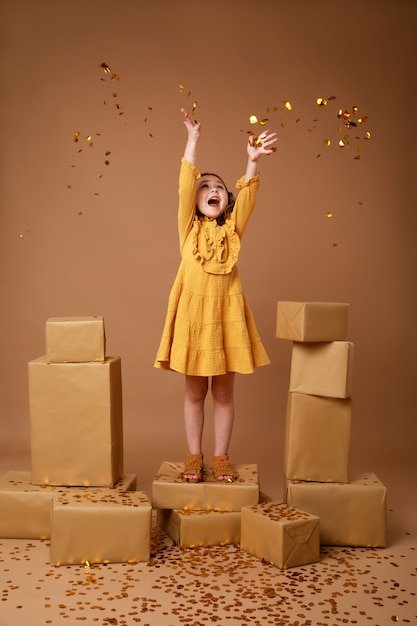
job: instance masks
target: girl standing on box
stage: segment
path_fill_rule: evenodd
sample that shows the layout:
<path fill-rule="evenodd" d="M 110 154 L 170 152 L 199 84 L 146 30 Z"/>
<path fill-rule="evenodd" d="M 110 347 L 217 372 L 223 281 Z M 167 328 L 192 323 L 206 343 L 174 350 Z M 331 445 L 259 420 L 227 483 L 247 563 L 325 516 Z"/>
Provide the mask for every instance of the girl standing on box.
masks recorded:
<path fill-rule="evenodd" d="M 242 236 L 255 206 L 256 195 L 259 185 L 258 164 L 259 156 L 275 152 L 276 133 L 265 131 L 257 138 L 250 135 L 247 146 L 247 166 L 245 175 L 237 181 L 238 196 L 236 200 L 218 174 L 200 173 L 196 166 L 198 144 L 202 125 L 181 108 L 188 136 L 179 176 L 179 208 L 178 217 L 179 239 L 182 260 L 169 297 L 168 310 L 161 340 L 154 367 L 173 370 L 185 374 L 184 418 L 188 453 L 181 479 L 191 482 L 201 482 L 204 478 L 202 440 L 204 420 L 204 405 L 211 377 L 211 391 L 214 403 L 214 455 L 211 467 L 217 480 L 232 482 L 238 475 L 230 466 L 228 454 L 234 419 L 234 401 L 233 394 L 235 373 L 252 373 L 255 367 L 266 365 L 270 362 L 260 339 L 250 310 L 244 296 L 236 264 Z"/>

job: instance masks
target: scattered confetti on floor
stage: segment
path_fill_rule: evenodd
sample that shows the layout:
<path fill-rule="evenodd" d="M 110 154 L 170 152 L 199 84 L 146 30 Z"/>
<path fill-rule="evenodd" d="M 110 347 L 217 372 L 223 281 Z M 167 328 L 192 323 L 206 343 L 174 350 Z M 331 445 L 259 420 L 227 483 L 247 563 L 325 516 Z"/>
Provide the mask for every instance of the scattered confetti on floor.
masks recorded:
<path fill-rule="evenodd" d="M 183 550 L 176 545 L 155 525 L 152 535 L 152 555 L 149 563 L 66 566 L 54 567 L 49 563 L 49 540 L 0 539 L 0 575 L 2 594 L 0 609 L 0 626 L 23 624 L 39 624 L 90 624 L 128 626 L 138 623 L 144 626 L 174 626 L 181 624 L 200 626 L 208 624 L 314 626 L 364 625 L 383 626 L 391 623 L 412 624 L 417 623 L 417 561 L 415 532 L 399 531 L 389 547 L 382 549 L 366 548 L 322 547 L 319 563 L 284 571 L 266 563 L 240 549 L 238 545 Z"/>

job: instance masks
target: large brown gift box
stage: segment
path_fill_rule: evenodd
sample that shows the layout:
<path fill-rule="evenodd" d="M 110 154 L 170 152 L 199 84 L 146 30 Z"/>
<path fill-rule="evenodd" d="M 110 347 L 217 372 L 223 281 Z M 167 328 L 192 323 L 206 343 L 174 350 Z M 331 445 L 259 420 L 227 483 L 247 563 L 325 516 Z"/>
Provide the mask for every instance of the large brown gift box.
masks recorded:
<path fill-rule="evenodd" d="M 51 563 L 55 565 L 71 564 L 130 562 L 147 561 L 150 556 L 150 545 L 152 510 L 149 500 L 145 492 L 126 490 L 119 488 L 89 488 L 69 488 L 60 490 L 59 498 L 54 498 L 51 539 Z"/>
<path fill-rule="evenodd" d="M 277 305 L 277 317 L 276 334 L 277 338 L 301 342 L 323 342 L 339 340 L 346 340 L 348 328 L 348 304 L 344 303 L 312 302 L 295 302 L 279 301 Z"/>
<path fill-rule="evenodd" d="M 349 456 L 351 429 L 352 402 L 350 398 L 344 399 L 308 395 L 290 391 L 288 395 L 286 422 L 286 431 L 284 453 L 284 473 L 286 478 L 313 481 L 348 482 Z"/>
<path fill-rule="evenodd" d="M 192 547 L 236 544 L 240 542 L 241 513 L 236 511 L 217 511 L 175 510 L 157 509 L 157 523 L 178 546 L 191 548 Z"/>
<path fill-rule="evenodd" d="M 105 357 L 105 337 L 104 320 L 103 316 L 80 316 L 78 317 L 52 317 L 47 320 L 45 329 L 46 349 L 46 354 L 48 362 L 52 363 L 69 362 L 78 362 L 103 361 Z"/>
<path fill-rule="evenodd" d="M 50 538 L 51 532 L 53 501 L 62 493 L 62 487 L 46 485 L 36 485 L 31 482 L 30 472 L 11 470 L 0 478 L 0 537 L 28 539 L 45 539 Z M 136 486 L 136 475 L 127 475 L 119 480 L 113 488 L 121 491 L 134 490 Z M 71 487 L 71 493 L 75 494 L 79 498 L 83 492 L 83 488 Z"/>
<path fill-rule="evenodd" d="M 200 483 L 186 483 L 179 476 L 184 469 L 184 463 L 164 461 L 152 483 L 152 504 L 155 509 L 170 509 L 179 510 L 183 509 L 204 510 L 240 511 L 243 505 L 257 503 L 259 499 L 259 491 L 257 465 L 232 465 L 233 469 L 237 471 L 240 477 L 232 483 L 224 483 L 215 479 L 211 470 L 205 465 L 205 481 Z"/>
<path fill-rule="evenodd" d="M 45 355 L 28 363 L 31 428 L 32 483 L 79 486 L 108 486 L 114 484 L 123 473 L 122 391 L 121 386 L 121 361 L 119 357 L 109 357 L 102 363 L 48 363 Z"/>
<path fill-rule="evenodd" d="M 353 343 L 345 341 L 319 343 L 303 343 L 297 342 L 293 343 L 290 378 L 290 390 L 312 395 L 341 398 L 351 397 L 351 383 L 353 363 Z"/>
<path fill-rule="evenodd" d="M 350 483 L 327 483 L 292 481 L 287 481 L 286 490 L 286 500 L 289 505 L 301 508 L 319 517 L 321 541 L 323 545 L 380 547 L 386 547 L 386 488 L 373 473 L 364 473 Z"/>
<path fill-rule="evenodd" d="M 319 529 L 319 517 L 282 503 L 268 502 L 242 508 L 241 517 L 241 548 L 246 551 L 282 569 L 301 566 L 319 561 L 320 546 Z"/>

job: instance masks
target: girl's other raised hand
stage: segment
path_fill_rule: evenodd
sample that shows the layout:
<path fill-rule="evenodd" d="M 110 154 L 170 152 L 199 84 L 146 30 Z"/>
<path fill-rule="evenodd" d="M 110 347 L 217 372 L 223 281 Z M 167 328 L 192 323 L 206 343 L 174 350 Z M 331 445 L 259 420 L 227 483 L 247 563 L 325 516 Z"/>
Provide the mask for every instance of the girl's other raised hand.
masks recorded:
<path fill-rule="evenodd" d="M 255 135 L 251 134 L 249 138 L 247 146 L 247 150 L 248 156 L 251 161 L 255 161 L 263 154 L 269 155 L 276 151 L 276 147 L 274 145 L 278 139 L 276 131 L 271 133 L 269 129 L 264 131 L 257 137 Z"/>

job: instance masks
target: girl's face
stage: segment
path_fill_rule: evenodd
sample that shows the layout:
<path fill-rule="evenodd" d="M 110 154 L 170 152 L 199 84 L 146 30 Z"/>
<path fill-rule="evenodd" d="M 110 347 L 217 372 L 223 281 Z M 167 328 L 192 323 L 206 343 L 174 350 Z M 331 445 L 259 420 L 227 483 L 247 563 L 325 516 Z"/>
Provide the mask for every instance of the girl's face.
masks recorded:
<path fill-rule="evenodd" d="M 196 197 L 197 207 L 201 214 L 212 219 L 217 219 L 226 209 L 228 205 L 228 193 L 223 181 L 216 176 L 211 174 L 202 176 L 197 182 Z"/>

